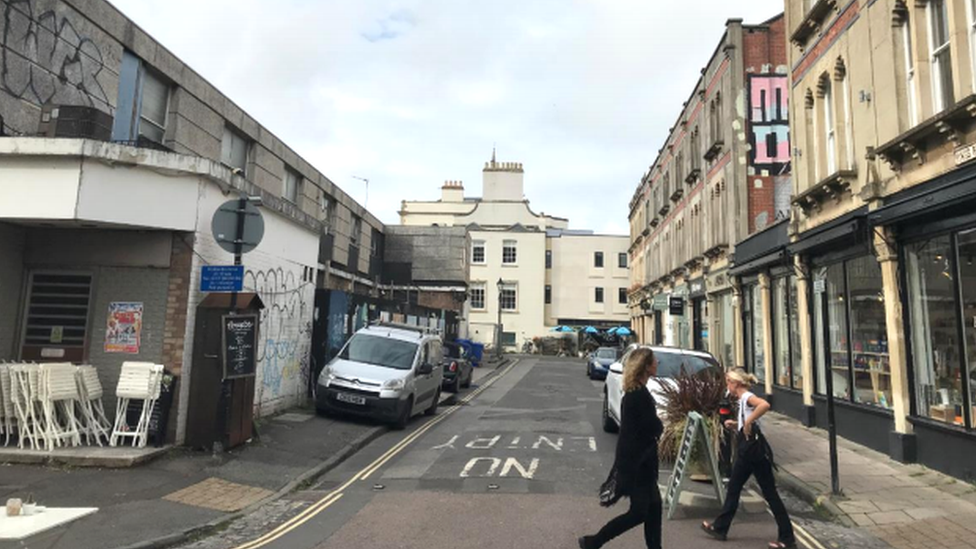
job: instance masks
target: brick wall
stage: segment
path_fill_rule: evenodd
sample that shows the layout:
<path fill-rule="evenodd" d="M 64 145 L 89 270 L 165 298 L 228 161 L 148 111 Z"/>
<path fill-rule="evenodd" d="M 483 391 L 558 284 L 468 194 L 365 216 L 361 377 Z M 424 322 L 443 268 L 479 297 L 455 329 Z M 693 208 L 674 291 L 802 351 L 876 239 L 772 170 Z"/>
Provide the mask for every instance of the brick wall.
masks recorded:
<path fill-rule="evenodd" d="M 171 372 L 180 377 L 180 383 L 187 382 L 182 377 L 183 358 L 187 334 L 187 313 L 193 257 L 192 252 L 192 234 L 174 233 L 168 284 L 168 291 L 163 332 L 162 362 Z M 176 414 L 172 412 L 167 429 L 167 441 L 176 440 Z M 174 397 L 173 410 L 177 410 L 179 406 L 179 391 Z"/>
<path fill-rule="evenodd" d="M 787 39 L 785 33 L 785 18 L 781 16 L 768 23 L 765 28 L 755 28 L 745 27 L 743 39 L 743 65 L 747 72 L 759 72 L 761 65 L 771 64 L 774 68 L 787 65 Z"/>
<path fill-rule="evenodd" d="M 463 302 L 459 302 L 455 300 L 452 292 L 442 291 L 420 291 L 418 298 L 418 305 L 434 309 L 438 309 L 451 310 L 460 312 L 462 308 Z"/>
<path fill-rule="evenodd" d="M 749 218 L 749 235 L 762 230 L 775 222 L 775 191 L 774 178 L 766 176 L 748 176 L 749 194 L 748 214 Z"/>

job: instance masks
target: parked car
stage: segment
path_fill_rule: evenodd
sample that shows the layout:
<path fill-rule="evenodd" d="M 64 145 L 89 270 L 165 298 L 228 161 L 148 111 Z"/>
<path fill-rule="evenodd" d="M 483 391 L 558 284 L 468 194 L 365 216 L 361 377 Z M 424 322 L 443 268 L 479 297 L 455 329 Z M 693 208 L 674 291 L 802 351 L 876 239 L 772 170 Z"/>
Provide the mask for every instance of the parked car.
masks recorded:
<path fill-rule="evenodd" d="M 447 343 L 443 344 L 444 356 L 442 361 L 443 375 L 442 387 L 457 394 L 463 388 L 467 388 L 471 386 L 473 377 L 473 367 L 464 347 L 456 343 Z"/>
<path fill-rule="evenodd" d="M 405 428 L 411 418 L 421 412 L 431 415 L 436 414 L 444 372 L 441 367 L 443 352 L 440 337 L 422 328 L 398 324 L 380 323 L 363 328 L 354 334 L 341 350 L 337 357 L 324 367 L 317 381 L 316 406 L 320 413 L 341 412 L 390 422 L 397 429 Z"/>
<path fill-rule="evenodd" d="M 616 347 L 600 347 L 590 354 L 587 360 L 587 366 L 586 370 L 587 376 L 591 379 L 605 379 L 609 370 L 610 365 L 620 359 L 621 353 L 620 349 Z"/>
<path fill-rule="evenodd" d="M 655 397 L 658 413 L 662 420 L 667 421 L 664 411 L 666 402 L 658 390 L 665 384 L 676 385 L 674 378 L 680 374 L 682 367 L 691 375 L 707 369 L 722 369 L 713 355 L 706 352 L 687 350 L 669 347 L 651 346 L 658 363 L 657 376 L 650 379 L 646 385 Z M 621 359 L 610 365 L 605 384 L 602 417 L 603 429 L 607 432 L 615 432 L 619 429 L 620 419 L 620 406 L 623 394 L 622 382 L 623 374 L 623 365 L 631 351 L 641 346 L 631 344 Z"/>

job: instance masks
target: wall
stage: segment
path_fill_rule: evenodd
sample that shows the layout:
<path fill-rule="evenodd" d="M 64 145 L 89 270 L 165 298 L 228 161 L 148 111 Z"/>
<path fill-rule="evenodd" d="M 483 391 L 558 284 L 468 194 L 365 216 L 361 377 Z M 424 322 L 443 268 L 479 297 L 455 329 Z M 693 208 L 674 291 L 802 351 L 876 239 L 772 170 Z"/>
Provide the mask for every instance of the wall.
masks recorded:
<path fill-rule="evenodd" d="M 386 233 L 386 251 L 384 259 L 386 264 L 409 265 L 410 277 L 411 282 L 431 281 L 436 282 L 451 282 L 466 283 L 468 279 L 468 261 L 470 242 L 466 227 L 417 227 L 389 226 Z M 388 271 L 384 276 L 390 276 Z"/>
<path fill-rule="evenodd" d="M 550 274 L 553 296 L 549 323 L 554 325 L 560 319 L 590 319 L 594 321 L 614 321 L 620 324 L 626 324 L 628 319 L 627 304 L 618 304 L 618 289 L 629 287 L 629 269 L 618 268 L 618 253 L 627 253 L 629 242 L 627 236 L 610 236 L 598 235 L 574 236 L 565 235 L 550 238 L 553 267 Z M 600 269 L 594 267 L 594 254 L 597 250 L 604 253 L 604 267 Z M 604 287 L 604 304 L 595 303 L 595 287 Z"/>
<path fill-rule="evenodd" d="M 24 230 L 18 226 L 0 223 L 0 288 L 0 303 L 4 304 L 2 308 L 3 312 L 0 316 L 0 360 L 14 360 L 19 346 L 17 339 L 18 331 L 18 315 L 17 311 L 21 310 L 21 298 L 23 283 L 23 255 L 25 243 Z"/>
<path fill-rule="evenodd" d="M 500 163 L 493 160 L 487 164 L 483 172 L 483 200 L 488 201 L 524 201 L 524 174 L 521 164 L 506 162 Z"/>

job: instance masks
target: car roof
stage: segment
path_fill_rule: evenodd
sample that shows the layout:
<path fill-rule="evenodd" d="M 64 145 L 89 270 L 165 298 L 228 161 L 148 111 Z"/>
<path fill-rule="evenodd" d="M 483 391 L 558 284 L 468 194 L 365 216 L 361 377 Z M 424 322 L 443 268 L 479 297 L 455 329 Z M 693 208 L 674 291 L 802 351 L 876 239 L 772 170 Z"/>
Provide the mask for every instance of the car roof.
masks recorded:
<path fill-rule="evenodd" d="M 389 326 L 382 326 L 376 325 L 362 328 L 356 334 L 362 333 L 367 335 L 383 337 L 416 343 L 420 343 L 435 336 L 414 330 Z"/>
<path fill-rule="evenodd" d="M 637 344 L 633 344 L 628 350 L 629 351 L 640 347 L 649 348 L 656 353 L 658 352 L 665 353 L 679 354 L 714 360 L 717 362 L 717 359 L 710 352 L 687 349 L 685 349 L 678 347 L 653 345 Z"/>

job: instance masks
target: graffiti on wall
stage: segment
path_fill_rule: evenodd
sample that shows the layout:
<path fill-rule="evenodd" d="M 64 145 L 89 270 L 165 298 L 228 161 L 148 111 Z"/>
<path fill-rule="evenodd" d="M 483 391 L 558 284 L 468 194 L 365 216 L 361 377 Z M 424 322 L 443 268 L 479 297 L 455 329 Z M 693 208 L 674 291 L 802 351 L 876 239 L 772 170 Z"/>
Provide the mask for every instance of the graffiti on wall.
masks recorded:
<path fill-rule="evenodd" d="M 749 97 L 750 113 L 749 117 L 750 135 L 750 164 L 757 172 L 766 171 L 771 175 L 778 175 L 789 171 L 790 155 L 788 113 L 788 82 L 786 76 L 778 75 L 759 74 L 749 76 Z"/>
<path fill-rule="evenodd" d="M 68 19 L 52 10 L 35 13 L 35 0 L 0 0 L 3 12 L 0 29 L 0 84 L 5 91 L 16 97 L 36 104 L 109 105 L 108 97 L 99 78 L 105 68 L 103 55 L 98 46 L 91 38 L 82 35 Z"/>
<path fill-rule="evenodd" d="M 312 326 L 310 306 L 306 299 L 306 294 L 311 293 L 310 284 L 301 280 L 295 273 L 279 267 L 260 271 L 246 270 L 244 280 L 244 288 L 259 295 L 265 307 L 260 314 L 260 339 L 257 357 L 261 380 L 257 387 L 256 401 L 259 403 L 286 396 L 288 390 L 293 389 L 296 393 L 307 385 L 310 374 L 310 353 Z"/>

